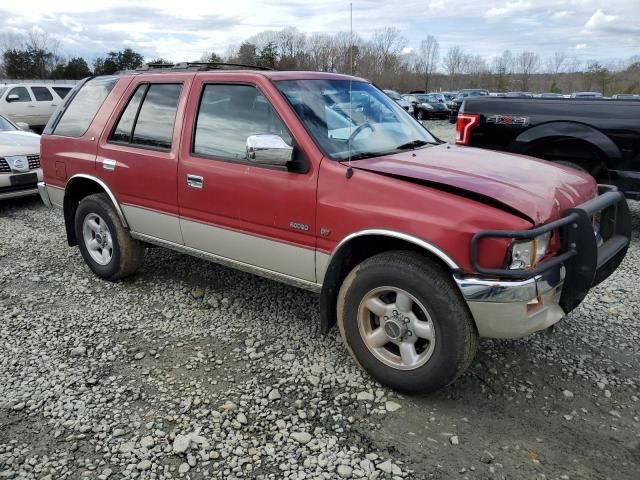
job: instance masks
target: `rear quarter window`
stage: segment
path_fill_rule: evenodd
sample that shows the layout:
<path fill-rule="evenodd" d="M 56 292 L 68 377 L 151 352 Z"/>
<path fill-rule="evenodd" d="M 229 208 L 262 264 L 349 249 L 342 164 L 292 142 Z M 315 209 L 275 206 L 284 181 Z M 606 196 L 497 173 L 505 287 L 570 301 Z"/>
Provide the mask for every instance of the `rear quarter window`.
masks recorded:
<path fill-rule="evenodd" d="M 111 76 L 109 77 L 98 77 L 88 81 L 85 85 L 83 85 L 73 98 L 54 127 L 53 134 L 57 135 L 73 137 L 80 137 L 86 132 L 99 109 L 110 92 L 118 81 L 118 77 Z"/>

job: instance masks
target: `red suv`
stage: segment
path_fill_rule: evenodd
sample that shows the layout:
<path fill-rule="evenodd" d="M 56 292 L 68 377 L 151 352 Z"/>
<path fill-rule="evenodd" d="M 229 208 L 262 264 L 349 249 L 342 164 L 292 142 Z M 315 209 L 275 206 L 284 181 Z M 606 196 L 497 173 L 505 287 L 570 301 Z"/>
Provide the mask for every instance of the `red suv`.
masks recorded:
<path fill-rule="evenodd" d="M 138 71 L 87 79 L 72 92 L 51 119 L 42 137 L 41 153 L 44 181 L 38 186 L 45 204 L 63 208 L 69 246 L 77 245 L 90 269 L 102 279 L 115 280 L 133 274 L 141 265 L 147 244 L 165 247 L 318 292 L 323 332 L 337 322 L 344 344 L 359 364 L 379 382 L 404 391 L 433 391 L 454 381 L 473 360 L 478 337 L 517 338 L 552 326 L 581 302 L 591 287 L 615 271 L 627 251 L 630 233 L 629 213 L 623 196 L 611 187 L 598 187 L 589 175 L 535 159 L 514 162 L 511 155 L 442 143 L 380 90 L 363 79 L 331 73 L 235 70 L 188 64 L 159 70 Z"/>

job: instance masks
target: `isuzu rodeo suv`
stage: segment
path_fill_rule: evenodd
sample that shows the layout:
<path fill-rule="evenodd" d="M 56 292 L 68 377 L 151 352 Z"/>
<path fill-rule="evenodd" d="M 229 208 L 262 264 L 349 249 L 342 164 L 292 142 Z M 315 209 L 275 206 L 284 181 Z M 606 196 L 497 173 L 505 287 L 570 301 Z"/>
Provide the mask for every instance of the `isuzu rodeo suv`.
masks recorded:
<path fill-rule="evenodd" d="M 629 211 L 623 196 L 612 187 L 600 186 L 584 172 L 533 159 L 514 161 L 512 155 L 442 143 L 383 92 L 364 79 L 339 74 L 229 69 L 217 64 L 184 64 L 87 79 L 71 92 L 46 126 L 40 147 L 45 180 L 38 185 L 44 203 L 63 208 L 68 245 L 77 245 L 91 271 L 110 282 L 131 275 L 141 266 L 147 245 L 164 247 L 318 292 L 323 332 L 337 322 L 345 346 L 359 364 L 379 382 L 405 392 L 434 391 L 454 381 L 473 360 L 478 337 L 516 338 L 549 328 L 580 304 L 591 287 L 610 275 L 625 257 L 630 235 Z"/>

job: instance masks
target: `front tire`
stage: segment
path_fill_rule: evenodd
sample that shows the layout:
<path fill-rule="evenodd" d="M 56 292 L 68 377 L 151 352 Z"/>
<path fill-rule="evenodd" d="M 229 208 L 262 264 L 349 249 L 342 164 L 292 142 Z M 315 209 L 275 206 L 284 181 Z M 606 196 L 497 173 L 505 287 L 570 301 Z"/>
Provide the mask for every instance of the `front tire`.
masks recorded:
<path fill-rule="evenodd" d="M 128 232 L 123 226 L 109 197 L 105 194 L 94 194 L 81 199 L 75 214 L 75 231 L 81 253 L 86 263 L 97 276 L 108 281 L 114 281 L 130 275 L 136 272 L 143 262 L 145 251 L 144 245 L 130 236 Z"/>
<path fill-rule="evenodd" d="M 397 390 L 409 393 L 433 392 L 451 383 L 463 373 L 474 357 L 477 344 L 477 332 L 469 311 L 456 287 L 440 267 L 420 254 L 404 251 L 394 251 L 377 255 L 366 260 L 353 269 L 345 279 L 338 295 L 337 314 L 338 324 L 343 343 L 360 366 L 379 382 Z"/>
<path fill-rule="evenodd" d="M 424 110 L 418 110 L 417 115 L 417 119 L 421 121 L 426 119 L 426 116 Z"/>

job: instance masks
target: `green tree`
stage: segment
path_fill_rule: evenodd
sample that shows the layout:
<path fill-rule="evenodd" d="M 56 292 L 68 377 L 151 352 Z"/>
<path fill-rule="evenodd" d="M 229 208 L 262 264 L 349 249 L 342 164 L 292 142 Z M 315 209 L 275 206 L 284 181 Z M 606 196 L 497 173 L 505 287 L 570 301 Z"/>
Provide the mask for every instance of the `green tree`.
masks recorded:
<path fill-rule="evenodd" d="M 69 79 L 81 79 L 90 76 L 92 73 L 86 61 L 81 57 L 77 57 L 70 59 L 64 68 L 64 78 Z"/>
<path fill-rule="evenodd" d="M 251 65 L 256 65 L 258 60 L 257 57 L 257 50 L 256 45 L 249 42 L 243 42 L 240 46 L 238 52 L 238 62 L 242 64 Z"/>
<path fill-rule="evenodd" d="M 555 81 L 550 85 L 549 90 L 549 92 L 554 93 L 562 93 L 562 89 L 558 86 L 556 82 Z"/>
<path fill-rule="evenodd" d="M 271 68 L 275 68 L 277 60 L 277 48 L 274 42 L 268 42 L 260 51 L 258 59 L 258 65 L 261 66 Z"/>
<path fill-rule="evenodd" d="M 157 65 L 171 65 L 174 63 L 161 57 L 157 57 L 159 58 L 151 59 L 148 63 L 147 61 L 148 64 Z"/>
<path fill-rule="evenodd" d="M 112 51 L 108 53 L 106 57 L 96 59 L 94 62 L 94 73 L 97 75 L 109 75 L 122 70 L 134 70 L 142 65 L 144 59 L 142 55 L 134 51 L 130 48 L 127 48 L 122 51 Z"/>

